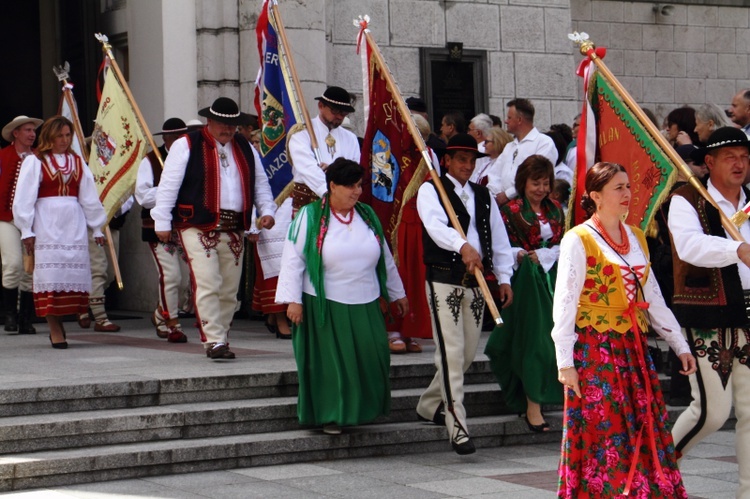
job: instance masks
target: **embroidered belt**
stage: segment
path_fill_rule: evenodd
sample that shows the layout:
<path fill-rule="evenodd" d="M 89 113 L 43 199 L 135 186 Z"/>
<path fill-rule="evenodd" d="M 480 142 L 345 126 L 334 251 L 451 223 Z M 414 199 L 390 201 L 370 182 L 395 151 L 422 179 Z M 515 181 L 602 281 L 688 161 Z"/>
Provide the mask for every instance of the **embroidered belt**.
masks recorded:
<path fill-rule="evenodd" d="M 292 194 L 292 205 L 294 213 L 295 213 L 304 206 L 315 201 L 319 198 L 307 185 L 295 182 Z"/>
<path fill-rule="evenodd" d="M 215 230 L 223 232 L 232 232 L 242 230 L 243 226 L 242 219 L 242 213 L 226 210 L 220 210 L 218 223 Z"/>
<path fill-rule="evenodd" d="M 465 268 L 459 267 L 459 268 L 435 265 L 426 265 L 426 277 L 429 281 L 471 288 L 478 287 L 478 283 L 475 276 L 465 271 Z"/>

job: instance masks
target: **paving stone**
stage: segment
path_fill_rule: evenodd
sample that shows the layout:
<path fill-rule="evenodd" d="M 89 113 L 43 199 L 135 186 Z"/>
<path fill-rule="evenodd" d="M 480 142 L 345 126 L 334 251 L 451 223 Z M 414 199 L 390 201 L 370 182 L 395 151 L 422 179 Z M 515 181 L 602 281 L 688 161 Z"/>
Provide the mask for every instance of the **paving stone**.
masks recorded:
<path fill-rule="evenodd" d="M 327 466 L 314 465 L 310 464 L 290 464 L 282 465 L 268 466 L 235 470 L 232 473 L 238 474 L 252 478 L 266 480 L 282 480 L 312 476 L 320 476 L 338 474 L 343 472 L 335 470 Z"/>
<path fill-rule="evenodd" d="M 411 484 L 411 487 L 452 495 L 463 496 L 471 494 L 485 494 L 517 490 L 521 490 L 527 487 L 482 477 L 474 477 L 472 478 L 467 478 Z"/>

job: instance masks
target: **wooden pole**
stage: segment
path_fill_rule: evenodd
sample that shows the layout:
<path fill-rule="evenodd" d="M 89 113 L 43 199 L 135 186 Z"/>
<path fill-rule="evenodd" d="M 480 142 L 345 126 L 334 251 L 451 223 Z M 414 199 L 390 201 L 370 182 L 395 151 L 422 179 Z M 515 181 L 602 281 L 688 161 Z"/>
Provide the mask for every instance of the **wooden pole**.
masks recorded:
<path fill-rule="evenodd" d="M 587 39 L 579 42 L 581 54 L 590 58 L 597 68 L 614 87 L 630 110 L 634 113 L 674 164 L 679 168 L 682 174 L 686 176 L 691 185 L 719 212 L 722 225 L 726 231 L 734 240 L 744 242 L 743 238 L 736 227 L 718 206 L 698 178 L 684 162 L 630 95 L 611 72 L 603 61 L 595 54 L 595 45 Z"/>
<path fill-rule="evenodd" d="M 279 49 L 282 54 L 280 62 L 287 65 L 294 87 L 294 97 L 298 108 L 301 113 L 310 138 L 312 148 L 318 165 L 321 166 L 322 164 L 319 148 L 308 110 L 304 101 L 304 98 L 291 51 L 289 50 L 289 46 L 283 22 L 278 8 L 278 4 L 277 0 L 271 0 L 271 8 L 273 16 L 276 21 L 275 26 L 281 42 Z"/>
<path fill-rule="evenodd" d="M 372 54 L 380 68 L 388 86 L 391 90 L 399 112 L 429 169 L 432 180 L 452 225 L 464 240 L 468 240 L 455 213 L 442 183 L 433 165 L 426 145 L 414 122 L 395 81 L 368 29 L 364 28 L 364 35 L 368 44 L 372 50 Z M 486 303 L 497 326 L 503 323 L 499 312 L 481 270 L 475 267 L 474 274 Z"/>

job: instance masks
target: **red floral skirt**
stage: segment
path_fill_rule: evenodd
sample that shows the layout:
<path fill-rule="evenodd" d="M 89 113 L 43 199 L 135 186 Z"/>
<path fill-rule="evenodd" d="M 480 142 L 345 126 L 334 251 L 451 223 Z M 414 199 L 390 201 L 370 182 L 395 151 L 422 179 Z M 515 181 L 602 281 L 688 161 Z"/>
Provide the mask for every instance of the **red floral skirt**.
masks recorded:
<path fill-rule="evenodd" d="M 629 482 L 629 497 L 648 498 L 660 497 L 687 498 L 680 473 L 677 467 L 673 440 L 667 424 L 667 414 L 656 372 L 647 348 L 646 337 L 639 333 L 637 338 L 631 331 L 623 334 L 613 331 L 599 332 L 589 327 L 583 329 L 577 328 L 578 337 L 574 355 L 582 395 L 579 399 L 570 388 L 566 390 L 561 461 L 559 467 L 558 497 L 568 499 L 621 497 Z M 648 429 L 648 407 L 652 415 L 653 440 Z M 655 453 L 661 465 L 664 480 L 660 479 L 656 466 Z M 644 358 L 647 377 L 643 375 L 640 358 Z M 631 466 L 634 459 L 638 462 L 630 480 Z"/>
<path fill-rule="evenodd" d="M 56 316 L 79 314 L 87 312 L 89 304 L 88 293 L 74 292 L 70 292 L 49 291 L 47 292 L 34 292 L 33 295 L 36 315 L 39 317 L 46 317 L 47 315 Z"/>

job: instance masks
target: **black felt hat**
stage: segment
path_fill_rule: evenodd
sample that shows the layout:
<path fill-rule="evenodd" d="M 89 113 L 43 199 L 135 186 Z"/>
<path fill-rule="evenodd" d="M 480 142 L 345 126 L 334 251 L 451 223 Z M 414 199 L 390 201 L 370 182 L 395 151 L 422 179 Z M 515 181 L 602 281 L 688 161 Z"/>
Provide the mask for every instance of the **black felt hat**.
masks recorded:
<path fill-rule="evenodd" d="M 331 86 L 326 89 L 322 96 L 317 97 L 314 99 L 324 103 L 333 108 L 351 113 L 355 112 L 355 108 L 351 105 L 351 96 L 345 89 L 335 86 Z"/>
<path fill-rule="evenodd" d="M 474 152 L 477 158 L 485 157 L 489 155 L 479 152 L 476 140 L 471 135 L 458 133 L 449 140 L 445 150 L 449 153 L 453 151 L 467 151 Z"/>
<path fill-rule="evenodd" d="M 750 141 L 743 130 L 733 127 L 728 126 L 719 128 L 712 133 L 709 137 L 705 147 L 701 148 L 699 153 L 692 157 L 698 157 L 703 158 L 712 151 L 725 147 L 735 147 L 739 146 L 746 147 L 750 150 Z"/>
<path fill-rule="evenodd" d="M 229 125 L 240 125 L 246 123 L 249 115 L 245 113 L 240 112 L 239 108 L 236 102 L 229 98 L 225 97 L 220 97 L 215 100 L 211 106 L 202 109 L 197 113 L 201 116 Z"/>
<path fill-rule="evenodd" d="M 162 130 L 153 134 L 154 136 L 168 134 L 179 134 L 186 133 L 188 130 L 187 126 L 183 120 L 179 118 L 174 117 L 168 119 L 163 123 Z"/>
<path fill-rule="evenodd" d="M 405 101 L 409 110 L 423 113 L 427 113 L 427 107 L 425 103 L 421 98 L 415 97 L 409 97 Z"/>

